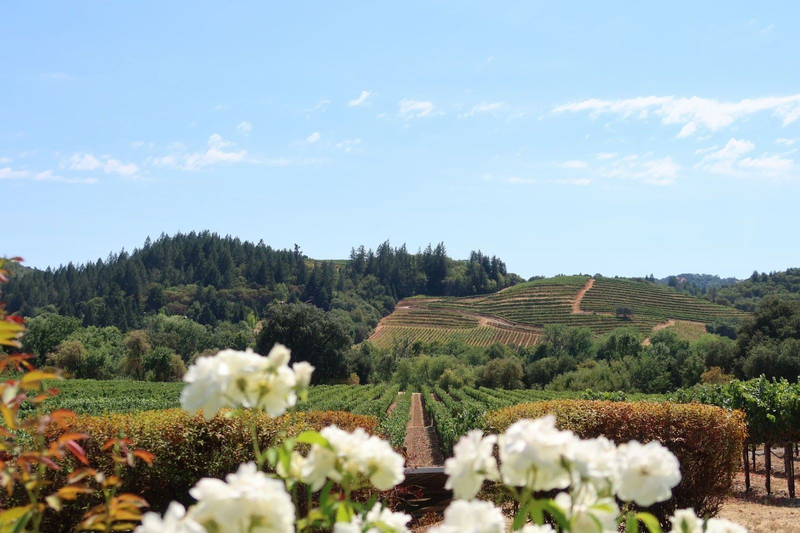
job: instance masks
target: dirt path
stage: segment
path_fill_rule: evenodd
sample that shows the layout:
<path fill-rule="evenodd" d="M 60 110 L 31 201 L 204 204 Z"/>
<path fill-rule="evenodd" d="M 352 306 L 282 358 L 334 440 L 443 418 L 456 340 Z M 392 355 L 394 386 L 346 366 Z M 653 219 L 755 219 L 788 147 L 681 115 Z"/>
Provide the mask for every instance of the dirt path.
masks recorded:
<path fill-rule="evenodd" d="M 420 393 L 413 393 L 411 403 L 411 414 L 407 429 L 406 438 L 404 444 L 407 454 L 406 468 L 414 468 L 444 465 L 444 459 L 438 439 L 436 435 L 431 421 L 424 410 L 422 404 L 422 398 Z"/>
<path fill-rule="evenodd" d="M 594 278 L 590 278 L 586 283 L 583 288 L 580 289 L 572 303 L 572 314 L 591 314 L 590 312 L 582 311 L 580 307 L 581 302 L 587 291 L 593 287 L 595 280 Z"/>
<path fill-rule="evenodd" d="M 651 332 L 655 332 L 672 327 L 676 325 L 676 320 L 670 319 L 665 322 L 656 325 L 652 328 Z M 642 342 L 642 346 L 650 346 L 651 344 L 650 338 L 646 337 Z"/>

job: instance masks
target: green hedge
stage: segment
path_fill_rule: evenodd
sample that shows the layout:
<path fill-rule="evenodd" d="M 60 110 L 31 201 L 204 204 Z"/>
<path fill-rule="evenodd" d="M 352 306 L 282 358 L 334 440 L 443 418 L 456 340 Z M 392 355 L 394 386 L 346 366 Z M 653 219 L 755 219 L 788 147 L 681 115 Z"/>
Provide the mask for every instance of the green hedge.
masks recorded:
<path fill-rule="evenodd" d="M 633 440 L 645 443 L 657 439 L 676 455 L 681 464 L 682 482 L 673 490 L 673 499 L 653 506 L 649 509 L 663 522 L 678 508 L 694 507 L 699 516 L 716 514 L 731 489 L 734 475 L 739 469 L 742 453 L 742 445 L 747 433 L 743 413 L 706 405 L 662 403 L 634 403 L 578 400 L 558 400 L 511 406 L 487 413 L 486 420 L 492 431 L 501 432 L 518 420 L 525 418 L 533 419 L 549 414 L 555 415 L 559 429 L 570 430 L 582 438 L 593 438 L 603 435 L 619 444 Z"/>

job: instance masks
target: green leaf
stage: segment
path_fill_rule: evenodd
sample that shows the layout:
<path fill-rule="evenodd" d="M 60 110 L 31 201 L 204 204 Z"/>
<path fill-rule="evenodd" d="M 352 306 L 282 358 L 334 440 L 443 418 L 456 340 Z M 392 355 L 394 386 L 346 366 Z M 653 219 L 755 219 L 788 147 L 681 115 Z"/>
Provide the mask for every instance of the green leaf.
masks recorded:
<path fill-rule="evenodd" d="M 626 523 L 626 527 L 625 529 L 626 533 L 638 533 L 638 521 L 636 515 L 633 513 L 629 513 L 627 517 Z"/>
<path fill-rule="evenodd" d="M 337 510 L 336 518 L 336 522 L 350 522 L 353 515 L 353 511 L 351 507 L 350 502 L 344 500 L 339 506 Z"/>
<path fill-rule="evenodd" d="M 297 442 L 302 443 L 312 444 L 316 444 L 326 448 L 331 448 L 329 442 L 319 433 L 315 431 L 303 431 L 297 438 Z"/>
<path fill-rule="evenodd" d="M 542 509 L 549 513 L 562 529 L 569 530 L 569 521 L 564 511 L 552 500 L 542 500 Z"/>
<path fill-rule="evenodd" d="M 649 513 L 644 512 L 640 512 L 635 515 L 637 519 L 643 523 L 648 529 L 652 533 L 664 533 L 656 517 Z"/>

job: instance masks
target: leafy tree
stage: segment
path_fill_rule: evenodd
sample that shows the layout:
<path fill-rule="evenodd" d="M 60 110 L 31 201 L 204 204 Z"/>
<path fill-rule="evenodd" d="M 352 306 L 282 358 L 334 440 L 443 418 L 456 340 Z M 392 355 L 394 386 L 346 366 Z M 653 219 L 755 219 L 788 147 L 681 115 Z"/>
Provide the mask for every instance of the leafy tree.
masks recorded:
<path fill-rule="evenodd" d="M 23 339 L 23 351 L 36 354 L 43 360 L 46 354 L 54 351 L 56 347 L 69 337 L 73 333 L 80 328 L 80 322 L 75 317 L 62 316 L 55 314 L 47 314 L 32 318 L 27 321 L 27 331 Z"/>
<path fill-rule="evenodd" d="M 277 342 L 291 349 L 293 361 L 307 361 L 316 368 L 313 376 L 315 382 L 336 382 L 347 376 L 346 354 L 352 345 L 352 338 L 348 335 L 345 325 L 316 307 L 305 304 L 274 305 L 265 321 L 257 341 L 257 352 L 267 354 Z"/>

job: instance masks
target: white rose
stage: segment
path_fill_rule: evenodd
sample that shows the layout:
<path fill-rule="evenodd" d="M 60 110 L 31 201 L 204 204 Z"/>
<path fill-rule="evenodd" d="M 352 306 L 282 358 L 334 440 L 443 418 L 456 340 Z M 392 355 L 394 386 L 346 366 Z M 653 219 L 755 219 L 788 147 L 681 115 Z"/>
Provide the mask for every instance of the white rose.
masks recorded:
<path fill-rule="evenodd" d="M 314 445 L 303 463 L 301 471 L 301 478 L 303 482 L 311 486 L 313 491 L 319 491 L 324 485 L 328 478 L 336 480 L 342 478 L 336 474 L 336 453 L 330 449 L 316 445 Z"/>
<path fill-rule="evenodd" d="M 295 375 L 297 386 L 299 388 L 307 388 L 310 384 L 312 374 L 315 368 L 308 362 L 302 361 L 293 364 L 292 369 Z"/>
<path fill-rule="evenodd" d="M 189 517 L 206 527 L 228 532 L 245 533 L 294 533 L 295 508 L 283 482 L 271 478 L 259 471 L 253 462 L 241 464 L 236 473 L 227 475 L 225 482 L 217 479 L 207 478 L 201 479 L 190 491 L 190 495 L 198 500 L 196 505 L 190 509 Z"/>
<path fill-rule="evenodd" d="M 350 522 L 336 522 L 333 527 L 333 533 L 362 533 L 363 529 L 363 523 L 360 516 L 354 515 Z"/>
<path fill-rule="evenodd" d="M 617 494 L 622 501 L 632 501 L 641 506 L 646 507 L 658 502 L 668 500 L 672 495 L 671 489 L 677 485 L 681 479 L 679 463 L 675 455 L 657 441 L 652 441 L 645 445 L 634 440 L 617 448 L 617 477 L 618 481 Z"/>
<path fill-rule="evenodd" d="M 522 533 L 556 533 L 554 529 L 548 524 L 541 525 L 527 524 L 519 531 Z"/>
<path fill-rule="evenodd" d="M 280 460 L 276 466 L 276 473 L 283 479 L 294 481 L 299 481 L 302 479 L 305 459 L 298 451 L 292 451 L 289 462 L 288 469 L 286 467 Z"/>
<path fill-rule="evenodd" d="M 681 510 L 677 510 L 670 519 L 672 526 L 670 533 L 703 533 L 703 528 L 704 524 L 703 520 L 696 515 L 693 509 L 683 509 Z"/>
<path fill-rule="evenodd" d="M 288 365 L 291 355 L 290 350 L 280 343 L 276 343 L 270 351 L 268 355 L 266 356 L 270 366 L 276 368 Z"/>
<path fill-rule="evenodd" d="M 576 438 L 571 431 L 560 431 L 555 426 L 555 417 L 550 415 L 536 420 L 523 419 L 513 424 L 498 439 L 502 478 L 505 483 L 512 486 L 525 486 L 535 491 L 567 488 L 571 482 L 570 472 L 562 463 L 571 459 L 570 455 Z"/>
<path fill-rule="evenodd" d="M 471 430 L 466 435 L 461 437 L 453 449 L 455 455 L 445 461 L 445 473 L 449 476 L 444 488 L 453 490 L 454 496 L 458 499 L 471 499 L 475 497 L 480 489 L 485 479 L 498 480 L 499 474 L 496 461 L 493 455 L 493 448 L 496 441 L 496 436 L 492 435 L 484 437 L 482 432 L 478 430 Z"/>
<path fill-rule="evenodd" d="M 157 514 L 152 512 L 144 514 L 141 524 L 135 528 L 134 533 L 206 533 L 206 529 L 196 522 L 190 519 L 186 518 L 186 512 L 184 508 L 180 503 L 172 502 L 165 513 L 163 519 Z"/>
<path fill-rule="evenodd" d="M 444 524 L 429 529 L 429 533 L 505 533 L 505 519 L 501 510 L 489 502 L 477 500 L 468 501 L 464 500 L 454 500 L 444 512 Z"/>
<path fill-rule="evenodd" d="M 604 437 L 600 437 L 595 439 L 575 440 L 572 452 L 573 484 L 587 481 L 593 483 L 598 490 L 605 490 L 613 488 L 617 449 L 613 442 Z"/>
<path fill-rule="evenodd" d="M 706 533 L 747 533 L 748 529 L 736 523 L 724 519 L 712 518 L 706 522 Z"/>
<path fill-rule="evenodd" d="M 226 395 L 233 380 L 230 369 L 222 358 L 215 357 L 200 357 L 188 369 L 183 379 L 187 384 L 181 392 L 180 399 L 181 407 L 192 414 L 202 409 L 205 420 L 211 420 L 221 408 L 234 405 Z"/>
<path fill-rule="evenodd" d="M 388 490 L 401 483 L 404 479 L 404 458 L 395 452 L 389 443 L 375 436 L 371 436 L 361 447 L 359 456 L 361 464 L 360 469 L 362 474 L 367 477 L 375 488 L 382 491 Z"/>
<path fill-rule="evenodd" d="M 387 508 L 382 508 L 381 503 L 376 503 L 366 516 L 366 523 L 368 528 L 367 533 L 410 533 L 407 524 L 413 519 L 410 515 L 398 512 L 393 512 Z"/>
<path fill-rule="evenodd" d="M 567 493 L 563 492 L 556 495 L 554 501 L 565 513 L 571 525 L 571 531 L 586 533 L 617 533 L 617 518 L 620 511 L 618 506 L 613 498 L 598 498 L 597 493 L 593 485 L 584 485 L 577 492 L 575 499 Z"/>

